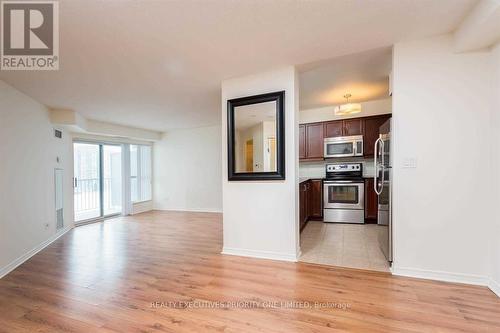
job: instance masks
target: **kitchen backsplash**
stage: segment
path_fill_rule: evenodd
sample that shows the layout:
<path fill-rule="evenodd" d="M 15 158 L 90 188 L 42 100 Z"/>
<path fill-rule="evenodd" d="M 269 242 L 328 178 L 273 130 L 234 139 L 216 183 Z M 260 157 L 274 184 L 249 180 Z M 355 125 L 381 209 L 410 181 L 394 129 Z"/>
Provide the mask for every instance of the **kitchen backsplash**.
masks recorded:
<path fill-rule="evenodd" d="M 373 159 L 355 158 L 337 158 L 335 159 L 329 159 L 325 161 L 307 162 L 299 162 L 299 177 L 324 178 L 325 176 L 325 164 L 330 163 L 338 163 L 359 162 L 363 163 L 363 177 L 369 178 L 374 177 L 374 170 Z"/>

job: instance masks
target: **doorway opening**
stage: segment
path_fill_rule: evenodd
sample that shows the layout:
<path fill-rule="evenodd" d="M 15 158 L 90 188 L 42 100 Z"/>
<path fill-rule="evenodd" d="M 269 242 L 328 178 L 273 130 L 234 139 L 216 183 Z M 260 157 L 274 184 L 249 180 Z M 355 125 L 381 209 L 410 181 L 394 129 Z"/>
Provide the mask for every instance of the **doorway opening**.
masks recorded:
<path fill-rule="evenodd" d="M 249 172 L 253 172 L 253 139 L 246 141 L 246 171 Z"/>
<path fill-rule="evenodd" d="M 392 241 L 392 162 L 393 158 L 391 137 L 392 125 L 392 48 L 382 48 L 303 65 L 299 70 L 300 106 L 299 119 L 299 243 L 301 252 L 300 261 L 319 264 L 389 272 L 393 258 Z"/>

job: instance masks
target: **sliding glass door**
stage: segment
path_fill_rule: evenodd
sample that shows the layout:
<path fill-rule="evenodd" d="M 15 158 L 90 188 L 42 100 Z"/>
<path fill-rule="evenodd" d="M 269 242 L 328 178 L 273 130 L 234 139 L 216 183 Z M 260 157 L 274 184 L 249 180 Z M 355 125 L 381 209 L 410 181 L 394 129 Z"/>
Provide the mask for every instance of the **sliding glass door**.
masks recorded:
<path fill-rule="evenodd" d="M 74 200 L 75 220 L 80 221 L 92 219 L 101 216 L 101 203 L 100 198 L 101 194 L 100 187 L 100 146 L 95 144 L 78 143 L 74 143 Z"/>
<path fill-rule="evenodd" d="M 112 215 L 121 213 L 122 209 L 122 147 L 120 146 L 103 145 L 103 212 L 104 216 Z"/>
<path fill-rule="evenodd" d="M 74 142 L 74 199 L 75 221 L 80 222 L 122 213 L 122 149 L 121 145 L 114 145 Z"/>

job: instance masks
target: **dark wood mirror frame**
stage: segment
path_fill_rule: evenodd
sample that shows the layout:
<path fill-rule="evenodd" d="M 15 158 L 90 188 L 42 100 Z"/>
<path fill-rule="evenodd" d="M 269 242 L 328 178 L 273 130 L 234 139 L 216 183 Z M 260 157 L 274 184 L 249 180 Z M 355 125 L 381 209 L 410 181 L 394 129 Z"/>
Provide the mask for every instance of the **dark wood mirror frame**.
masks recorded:
<path fill-rule="evenodd" d="M 227 128 L 228 150 L 228 181 L 251 181 L 274 180 L 285 180 L 285 120 L 284 116 L 285 108 L 285 91 L 276 92 L 228 100 L 227 105 Z M 262 103 L 269 102 L 276 101 L 276 167 L 277 171 L 267 172 L 236 172 L 235 163 L 235 126 L 234 122 L 235 118 L 234 112 L 236 107 Z"/>

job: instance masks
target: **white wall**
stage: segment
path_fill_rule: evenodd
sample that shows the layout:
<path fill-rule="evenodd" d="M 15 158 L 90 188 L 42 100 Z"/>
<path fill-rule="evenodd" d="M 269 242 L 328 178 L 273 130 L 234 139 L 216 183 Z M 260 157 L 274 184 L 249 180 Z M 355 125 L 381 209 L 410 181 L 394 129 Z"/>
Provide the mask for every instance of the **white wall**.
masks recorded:
<path fill-rule="evenodd" d="M 165 133 L 163 139 L 154 144 L 153 168 L 154 176 L 154 208 L 161 210 L 177 210 L 222 212 L 222 204 L 221 163 L 222 158 L 220 145 L 221 135 L 221 126 L 214 126 L 172 131 Z"/>
<path fill-rule="evenodd" d="M 54 138 L 54 129 L 49 120 L 48 110 L 42 105 L 0 80 L 0 151 L 1 160 L 0 165 L 0 228 L 0 277 L 6 273 L 58 235 L 56 230 L 55 211 L 54 168 L 64 168 L 64 222 L 66 227 L 73 226 L 72 153 L 72 143 L 70 135 L 64 131 L 62 140 Z"/>
<path fill-rule="evenodd" d="M 324 121 L 345 119 L 371 116 L 390 113 L 392 112 L 392 98 L 385 98 L 387 99 L 376 100 L 360 103 L 362 107 L 362 112 L 353 116 L 345 117 L 347 116 L 335 116 L 334 111 L 336 105 L 326 107 L 311 109 L 300 110 L 299 115 L 300 119 L 299 120 L 300 124 L 305 123 L 320 122 Z"/>
<path fill-rule="evenodd" d="M 492 85 L 493 89 L 492 110 L 491 115 L 492 133 L 492 163 L 493 179 L 492 183 L 493 207 L 498 207 L 500 204 L 500 120 L 500 43 L 492 50 L 492 72 L 494 76 Z M 491 220 L 492 224 L 490 232 L 490 276 L 489 287 L 493 290 L 500 296 L 500 215 L 495 211 Z"/>
<path fill-rule="evenodd" d="M 488 258 L 489 221 L 495 207 L 490 199 L 491 172 L 490 167 L 489 110 L 492 93 L 489 61 L 491 54 L 487 52 L 460 54 L 453 53 L 451 36 L 441 36 L 425 40 L 396 44 L 394 48 L 393 68 L 394 78 L 393 113 L 394 128 L 393 211 L 395 252 L 394 271 L 398 274 L 484 284 L 489 265 Z M 417 158 L 417 169 L 402 169 L 403 160 L 408 157 Z"/>
<path fill-rule="evenodd" d="M 227 80 L 222 83 L 222 148 L 223 210 L 224 218 L 223 222 L 224 244 L 223 253 L 286 260 L 296 260 L 298 249 L 298 104 L 297 78 L 295 70 L 292 66 L 280 70 Z M 273 92 L 285 90 L 285 129 L 286 181 L 251 181 L 241 182 L 235 181 L 229 182 L 227 176 L 227 112 L 226 108 L 228 99 Z"/>

